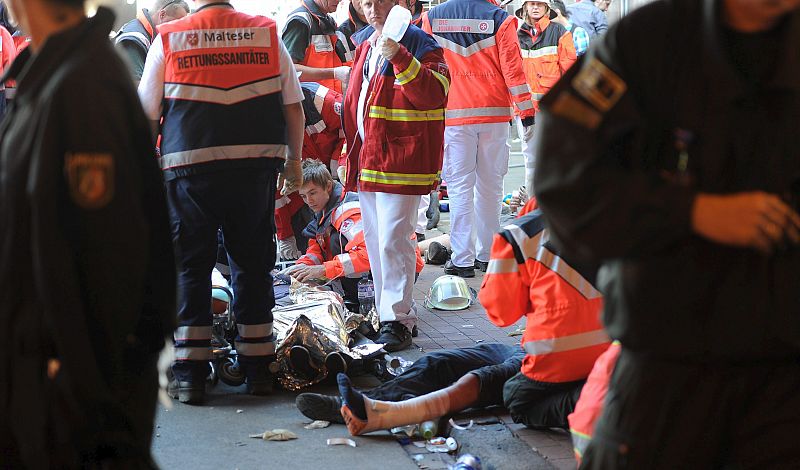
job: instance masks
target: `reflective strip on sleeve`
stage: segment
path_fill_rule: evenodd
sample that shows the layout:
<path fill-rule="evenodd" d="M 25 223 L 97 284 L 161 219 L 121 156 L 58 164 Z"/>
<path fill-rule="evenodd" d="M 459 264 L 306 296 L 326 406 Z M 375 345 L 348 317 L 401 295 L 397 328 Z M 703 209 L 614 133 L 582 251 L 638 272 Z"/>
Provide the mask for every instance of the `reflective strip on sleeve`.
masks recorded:
<path fill-rule="evenodd" d="M 212 352 L 210 347 L 175 347 L 175 359 L 178 361 L 207 361 L 212 359 Z"/>
<path fill-rule="evenodd" d="M 359 201 L 350 201 L 340 204 L 333 212 L 331 218 L 333 221 L 338 220 L 342 216 L 349 211 L 354 210 L 360 210 L 360 206 Z"/>
<path fill-rule="evenodd" d="M 545 95 L 545 93 L 532 93 L 531 96 L 533 100 L 540 101 Z"/>
<path fill-rule="evenodd" d="M 282 144 L 260 144 L 256 145 L 235 145 L 203 148 L 170 153 L 162 156 L 160 160 L 161 169 L 167 169 L 182 166 L 209 162 L 219 160 L 229 160 L 245 158 L 257 158 L 264 157 L 285 158 L 287 153 L 287 146 Z"/>
<path fill-rule="evenodd" d="M 440 73 L 435 71 L 431 71 L 433 75 L 442 85 L 444 90 L 445 95 L 449 94 L 450 82 L 447 77 Z"/>
<path fill-rule="evenodd" d="M 354 274 L 355 270 L 353 264 L 353 262 L 349 254 L 344 253 L 336 256 L 336 257 L 342 264 L 343 268 L 343 272 L 345 276 Z"/>
<path fill-rule="evenodd" d="M 519 95 L 525 93 L 530 93 L 530 88 L 528 84 L 524 84 L 522 85 L 511 87 L 509 89 L 509 93 L 513 96 Z"/>
<path fill-rule="evenodd" d="M 538 233 L 532 237 L 528 237 L 526 233 L 519 227 L 515 225 L 510 225 L 504 228 L 510 233 L 525 259 L 534 259 L 557 274 L 586 298 L 593 299 L 602 297 L 602 294 L 577 271 L 566 263 L 566 262 L 546 247 L 545 244 L 549 239 L 549 231 L 545 229 Z"/>
<path fill-rule="evenodd" d="M 265 323 L 263 324 L 257 324 L 251 325 L 237 324 L 237 328 L 239 337 L 244 338 L 267 338 L 272 335 L 273 323 Z"/>
<path fill-rule="evenodd" d="M 531 355 L 537 355 L 555 353 L 575 350 L 598 345 L 609 342 L 609 337 L 603 329 L 599 329 L 583 333 L 555 338 L 530 341 L 524 342 L 524 348 L 527 353 Z"/>
<path fill-rule="evenodd" d="M 441 47 L 459 55 L 464 57 L 468 57 L 482 50 L 492 47 L 496 45 L 496 40 L 495 36 L 492 36 L 474 43 L 469 46 L 465 47 L 455 42 L 446 39 L 434 34 L 433 37 Z"/>
<path fill-rule="evenodd" d="M 254 98 L 276 93 L 281 91 L 281 84 L 280 77 L 275 77 L 227 90 L 210 87 L 177 83 L 164 83 L 164 98 L 194 101 L 228 105 L 234 104 Z"/>
<path fill-rule="evenodd" d="M 237 353 L 244 356 L 267 356 L 275 354 L 275 342 L 269 342 L 249 343 L 237 341 L 235 343 Z"/>
<path fill-rule="evenodd" d="M 538 49 L 532 50 L 525 49 L 521 50 L 523 58 L 531 59 L 538 58 L 548 55 L 558 55 L 558 46 L 549 46 Z"/>
<path fill-rule="evenodd" d="M 320 260 L 316 255 L 309 253 L 307 253 L 300 258 L 308 258 L 314 265 L 318 265 L 322 264 L 322 260 Z"/>
<path fill-rule="evenodd" d="M 472 108 L 448 110 L 446 111 L 445 115 L 447 119 L 478 117 L 509 117 L 513 116 L 513 109 L 510 107 L 484 107 L 482 108 Z"/>
<path fill-rule="evenodd" d="M 573 445 L 573 449 L 575 454 L 578 458 L 582 458 L 588 446 L 592 439 L 591 436 L 580 432 L 573 429 L 570 429 Z"/>
<path fill-rule="evenodd" d="M 290 198 L 287 196 L 282 196 L 280 199 L 276 200 L 275 205 L 275 210 L 282 209 L 280 208 L 284 207 L 290 203 Z"/>
<path fill-rule="evenodd" d="M 324 100 L 330 89 L 320 84 L 315 92 L 314 101 L 315 108 L 322 114 L 323 109 L 324 105 Z"/>
<path fill-rule="evenodd" d="M 396 75 L 397 83 L 400 85 L 404 85 L 412 81 L 419 73 L 421 66 L 420 61 L 413 57 L 408 67 L 403 71 L 397 74 Z"/>
<path fill-rule="evenodd" d="M 148 50 L 151 46 L 151 42 L 150 38 L 139 32 L 125 32 L 117 37 L 114 44 L 118 44 L 124 40 L 131 38 L 136 40 L 142 43 Z"/>
<path fill-rule="evenodd" d="M 394 109 L 377 106 L 369 106 L 369 118 L 383 119 L 389 121 L 417 122 L 420 121 L 439 121 L 444 120 L 445 109 L 424 110 Z"/>
<path fill-rule="evenodd" d="M 174 339 L 177 341 L 204 340 L 210 340 L 212 335 L 212 330 L 211 326 L 179 326 L 174 333 Z"/>
<path fill-rule="evenodd" d="M 440 173 L 430 174 L 414 174 L 392 173 L 382 172 L 374 170 L 362 169 L 360 179 L 363 181 L 391 185 L 415 185 L 424 186 L 434 184 L 438 179 Z"/>
<path fill-rule="evenodd" d="M 526 100 L 521 102 L 517 103 L 517 107 L 522 111 L 533 109 L 533 104 L 531 100 Z"/>
<path fill-rule="evenodd" d="M 489 274 L 502 274 L 515 273 L 519 272 L 519 268 L 516 259 L 510 258 L 512 259 L 490 259 L 486 273 Z"/>
<path fill-rule="evenodd" d="M 326 129 L 326 125 L 323 119 L 320 119 L 317 123 L 312 125 L 308 126 L 305 127 L 306 132 L 310 135 L 314 135 L 320 133 Z"/>

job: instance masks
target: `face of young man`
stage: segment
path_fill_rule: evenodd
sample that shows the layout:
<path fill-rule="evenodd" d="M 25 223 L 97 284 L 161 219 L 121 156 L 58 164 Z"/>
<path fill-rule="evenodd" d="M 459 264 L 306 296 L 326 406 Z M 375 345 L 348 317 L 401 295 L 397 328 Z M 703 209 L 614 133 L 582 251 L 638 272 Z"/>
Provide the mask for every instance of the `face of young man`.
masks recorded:
<path fill-rule="evenodd" d="M 326 206 L 330 198 L 330 193 L 332 189 L 332 183 L 328 183 L 327 188 L 324 188 L 312 182 L 307 182 L 298 191 L 298 192 L 302 199 L 314 213 L 322 211 Z"/>
<path fill-rule="evenodd" d="M 530 1 L 525 3 L 525 10 L 528 17 L 534 22 L 539 20 L 549 12 L 547 4 L 539 2 Z"/>
<path fill-rule="evenodd" d="M 361 4 L 368 23 L 377 29 L 382 29 L 388 15 L 392 8 L 396 4 L 396 0 L 362 0 Z"/>

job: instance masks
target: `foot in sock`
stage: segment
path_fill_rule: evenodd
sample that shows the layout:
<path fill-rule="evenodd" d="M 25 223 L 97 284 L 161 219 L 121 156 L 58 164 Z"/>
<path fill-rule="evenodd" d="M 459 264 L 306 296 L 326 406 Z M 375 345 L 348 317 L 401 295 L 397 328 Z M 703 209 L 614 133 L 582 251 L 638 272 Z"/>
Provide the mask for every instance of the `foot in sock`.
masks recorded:
<path fill-rule="evenodd" d="M 358 435 L 369 431 L 364 431 L 367 425 L 367 415 L 365 405 L 365 397 L 358 391 L 354 389 L 347 375 L 340 373 L 337 376 L 337 382 L 342 401 L 341 413 L 348 428 L 352 435 Z"/>

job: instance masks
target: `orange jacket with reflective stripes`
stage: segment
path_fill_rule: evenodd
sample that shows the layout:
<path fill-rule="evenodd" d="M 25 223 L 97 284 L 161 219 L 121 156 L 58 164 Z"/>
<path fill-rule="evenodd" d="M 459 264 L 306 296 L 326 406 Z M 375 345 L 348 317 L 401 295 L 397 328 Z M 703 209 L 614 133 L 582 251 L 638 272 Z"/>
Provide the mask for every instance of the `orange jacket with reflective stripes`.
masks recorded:
<path fill-rule="evenodd" d="M 381 53 L 373 49 L 370 41 L 376 30 L 371 26 L 367 26 L 354 36 L 354 42 L 359 42 L 343 108 L 343 125 L 347 147 L 347 167 L 346 190 L 351 191 L 359 190 L 398 194 L 421 195 L 427 194 L 438 185 L 442 164 L 444 132 L 444 110 L 450 85 L 448 68 L 444 61 L 443 51 L 432 38 L 411 24 L 399 44 L 399 51 L 388 61 L 378 58 L 378 69 L 367 84 L 363 126 L 364 142 L 358 132 L 358 113 L 359 95 L 365 78 L 369 56 Z"/>
<path fill-rule="evenodd" d="M 514 117 L 514 105 L 522 118 L 533 116 L 534 112 L 529 89 L 524 76 L 519 45 L 516 33 L 518 20 L 492 2 L 485 0 L 449 0 L 423 14 L 423 30 L 429 33 L 445 50 L 445 58 L 450 70 L 452 82 L 446 113 L 446 126 L 485 123 L 508 122 Z"/>
<path fill-rule="evenodd" d="M 525 76 L 531 91 L 533 103 L 537 112 L 540 100 L 575 62 L 577 57 L 572 35 L 564 26 L 550 21 L 548 17 L 544 15 L 534 26 L 524 23 L 517 33 L 519 38 Z"/>
<path fill-rule="evenodd" d="M 589 375 L 586 383 L 583 387 L 578 401 L 573 412 L 568 417 L 569 424 L 574 448 L 574 453 L 579 466 L 587 447 L 593 436 L 595 425 L 601 414 L 611 377 L 621 350 L 621 344 L 615 340 L 611 345 L 596 361 Z"/>
<path fill-rule="evenodd" d="M 500 326 L 512 325 L 523 316 L 528 317 L 522 344 L 527 353 L 521 369 L 528 378 L 539 382 L 560 383 L 586 379 L 597 357 L 608 347 L 610 342 L 599 321 L 602 304 L 601 293 L 592 285 L 597 269 L 593 266 L 582 266 L 568 261 L 552 245 L 540 210 L 536 210 L 517 219 L 513 225 L 508 225 L 494 238 L 489 265 L 478 296 L 491 321 Z"/>
<path fill-rule="evenodd" d="M 320 10 L 313 0 L 302 1 L 302 6 L 291 12 L 287 17 L 284 29 L 293 21 L 301 21 L 309 30 L 309 43 L 306 49 L 304 60 L 299 64 L 315 68 L 332 68 L 344 65 L 345 61 L 337 55 L 336 46 L 339 38 L 336 32 L 336 23 L 331 17 Z M 341 81 L 334 79 L 314 80 L 321 84 L 340 93 L 342 92 Z M 299 81 L 306 81 L 301 74 Z"/>

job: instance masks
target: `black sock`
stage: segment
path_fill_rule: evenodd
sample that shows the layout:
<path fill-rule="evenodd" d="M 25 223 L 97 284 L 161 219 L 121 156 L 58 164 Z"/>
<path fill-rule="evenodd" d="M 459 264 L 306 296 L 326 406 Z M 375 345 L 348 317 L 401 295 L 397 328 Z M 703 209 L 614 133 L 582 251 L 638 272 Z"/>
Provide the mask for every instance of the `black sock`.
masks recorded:
<path fill-rule="evenodd" d="M 367 413 L 366 413 L 364 397 L 361 393 L 353 388 L 349 378 L 345 373 L 338 373 L 337 378 L 338 388 L 344 404 L 348 407 L 355 416 L 363 421 L 367 421 Z"/>

